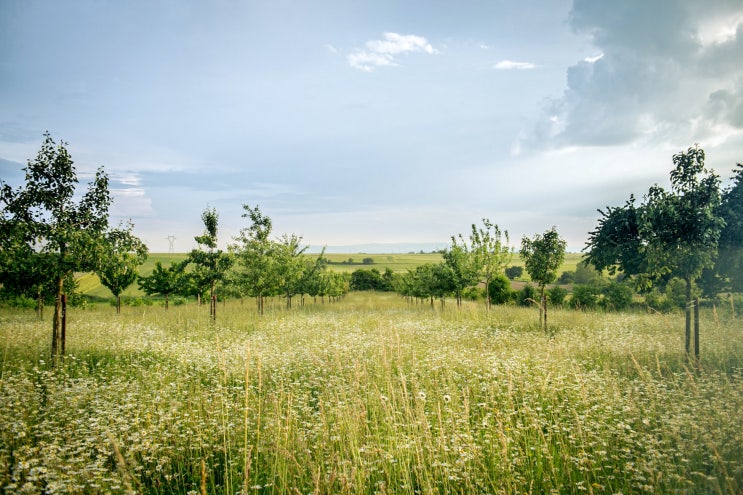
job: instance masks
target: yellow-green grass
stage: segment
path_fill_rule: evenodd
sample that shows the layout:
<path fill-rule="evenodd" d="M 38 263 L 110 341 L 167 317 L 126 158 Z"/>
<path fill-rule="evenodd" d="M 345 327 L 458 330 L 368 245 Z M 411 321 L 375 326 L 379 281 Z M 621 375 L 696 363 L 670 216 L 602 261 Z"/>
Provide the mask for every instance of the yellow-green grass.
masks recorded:
<path fill-rule="evenodd" d="M 352 293 L 339 303 L 311 303 L 286 311 L 281 300 L 272 301 L 264 317 L 257 317 L 252 300 L 218 306 L 217 323 L 211 324 L 206 306 L 126 307 L 118 317 L 110 307 L 69 310 L 67 358 L 53 370 L 48 363 L 50 321 L 36 322 L 32 311 L 0 310 L 0 491 L 7 493 L 278 493 L 282 494 L 585 493 L 743 493 L 743 344 L 740 339 L 740 322 L 723 313 L 702 312 L 702 366 L 691 366 L 683 354 L 683 316 L 552 311 L 553 335 L 538 331 L 536 310 L 507 306 L 486 312 L 482 304 L 435 306 L 409 304 L 393 294 Z"/>

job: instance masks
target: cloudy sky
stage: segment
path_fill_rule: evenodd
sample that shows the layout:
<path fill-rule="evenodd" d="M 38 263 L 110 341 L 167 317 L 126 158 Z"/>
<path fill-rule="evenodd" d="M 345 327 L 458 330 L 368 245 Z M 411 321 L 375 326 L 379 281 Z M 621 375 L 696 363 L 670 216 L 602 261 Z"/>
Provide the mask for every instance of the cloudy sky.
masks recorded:
<path fill-rule="evenodd" d="M 275 233 L 297 233 L 312 247 L 383 243 L 448 243 L 450 237 L 486 217 L 510 232 L 513 242 L 555 226 L 573 250 L 580 250 L 602 206 L 622 204 L 631 192 L 640 196 L 654 183 L 666 184 L 673 154 L 699 143 L 707 153 L 707 163 L 725 178 L 743 157 L 743 4 L 738 0 L 513 1 L 503 0 L 420 1 L 416 0 L 240 1 L 107 1 L 5 0 L 0 3 L 0 170 L 3 181 L 20 185 L 27 160 L 35 157 L 47 129 L 56 140 L 66 141 L 83 181 L 101 164 L 111 176 L 114 197 L 113 221 L 130 218 L 152 251 L 168 251 L 167 235 L 175 236 L 175 251 L 190 250 L 202 228 L 199 215 L 207 206 L 218 209 L 223 243 L 245 226 L 241 205 L 258 205 L 273 221 Z"/>

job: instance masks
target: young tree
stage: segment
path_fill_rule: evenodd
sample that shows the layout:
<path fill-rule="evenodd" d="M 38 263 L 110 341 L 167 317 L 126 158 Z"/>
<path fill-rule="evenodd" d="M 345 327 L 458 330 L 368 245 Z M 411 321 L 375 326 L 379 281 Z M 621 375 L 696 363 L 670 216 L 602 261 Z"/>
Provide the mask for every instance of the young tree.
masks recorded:
<path fill-rule="evenodd" d="M 547 310 L 545 292 L 546 285 L 555 281 L 557 277 L 557 271 L 565 258 L 566 242 L 560 238 L 557 229 L 553 227 L 542 235 L 536 234 L 532 240 L 525 236 L 522 239 L 520 255 L 524 261 L 526 270 L 532 281 L 536 282 L 540 289 L 540 322 L 547 332 Z"/>
<path fill-rule="evenodd" d="M 147 258 L 147 248 L 141 240 L 131 233 L 133 227 L 130 223 L 123 227 L 106 232 L 99 257 L 99 263 L 95 271 L 104 286 L 110 290 L 116 299 L 116 311 L 120 314 L 121 304 L 121 293 L 137 279 L 137 269 Z"/>
<path fill-rule="evenodd" d="M 138 277 L 138 283 L 140 290 L 144 291 L 148 296 L 157 295 L 162 295 L 165 299 L 165 311 L 169 306 L 169 296 L 178 292 L 181 286 L 187 261 L 179 263 L 173 261 L 168 268 L 164 268 L 161 262 L 157 260 L 154 270 L 150 275 Z"/>
<path fill-rule="evenodd" d="M 452 243 L 451 247 L 443 251 L 442 256 L 444 261 L 450 272 L 452 286 L 452 290 L 457 302 L 457 306 L 461 306 L 463 293 L 466 288 L 477 284 L 478 280 L 478 272 L 474 257 L 470 252 L 467 244 L 461 234 L 451 237 Z"/>
<path fill-rule="evenodd" d="M 295 235 L 284 234 L 274 245 L 274 250 L 273 254 L 276 264 L 276 281 L 278 289 L 285 296 L 287 309 L 292 308 L 292 299 L 300 290 L 305 268 L 305 260 L 302 255 L 306 251 L 307 247 L 301 247 L 301 237 Z"/>
<path fill-rule="evenodd" d="M 204 234 L 194 237 L 199 247 L 191 251 L 187 261 L 196 267 L 191 275 L 198 288 L 200 293 L 209 290 L 210 310 L 210 317 L 216 320 L 216 284 L 223 279 L 226 273 L 232 267 L 232 259 L 229 255 L 218 248 L 218 214 L 216 210 L 207 208 L 202 212 L 202 218 L 205 228 Z"/>
<path fill-rule="evenodd" d="M 471 247 L 470 251 L 479 281 L 483 279 L 485 283 L 486 305 L 489 310 L 491 304 L 489 286 L 494 277 L 502 273 L 505 267 L 511 260 L 513 256 L 513 251 L 509 244 L 509 236 L 507 231 L 503 231 L 488 219 L 483 218 L 483 227 L 478 228 L 473 223 L 470 238 Z"/>
<path fill-rule="evenodd" d="M 256 298 L 259 312 L 262 316 L 264 309 L 264 298 L 277 289 L 276 274 L 276 267 L 274 253 L 276 244 L 270 238 L 272 227 L 271 219 L 263 214 L 257 205 L 254 209 L 245 203 L 242 208 L 246 211 L 241 217 L 250 219 L 251 224 L 248 228 L 243 228 L 235 239 L 239 244 L 231 245 L 231 250 L 235 253 L 237 262 L 240 268 L 236 275 L 240 288 L 247 294 Z"/>
<path fill-rule="evenodd" d="M 111 203 L 107 176 L 101 167 L 80 199 L 76 196 L 78 182 L 77 173 L 65 142 L 55 143 L 48 131 L 35 160 L 29 160 L 25 172 L 25 185 L 15 190 L 3 182 L 0 191 L 0 200 L 2 204 L 3 234 L 10 234 L 12 238 L 3 240 L 3 250 L 8 246 L 25 253 L 43 253 L 49 265 L 45 267 L 43 277 L 51 280 L 56 288 L 51 350 L 53 364 L 65 351 L 65 333 L 63 327 L 63 313 L 65 282 L 76 272 L 89 272 L 95 269 L 97 261 L 93 253 L 100 251 L 95 247 L 105 242 L 104 233 L 108 227 L 108 209 Z M 4 262 L 13 265 L 12 258 L 3 257 Z M 2 272 L 9 268 L 3 265 Z M 29 257 L 22 257 L 25 262 Z"/>

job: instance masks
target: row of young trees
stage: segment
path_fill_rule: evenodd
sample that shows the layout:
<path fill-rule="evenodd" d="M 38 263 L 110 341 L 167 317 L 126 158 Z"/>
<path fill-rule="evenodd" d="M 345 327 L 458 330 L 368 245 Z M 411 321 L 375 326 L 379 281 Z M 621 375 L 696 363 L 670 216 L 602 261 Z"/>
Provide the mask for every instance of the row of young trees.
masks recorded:
<path fill-rule="evenodd" d="M 285 297 L 287 308 L 291 308 L 294 296 L 305 296 L 336 299 L 345 294 L 349 288 L 348 276 L 326 270 L 326 262 L 321 253 L 315 260 L 304 255 L 306 248 L 301 245 L 301 237 L 288 233 L 272 239 L 272 221 L 259 210 L 259 206 L 242 205 L 245 211 L 243 217 L 250 220 L 250 225 L 241 230 L 227 253 L 218 248 L 218 214 L 215 209 L 206 208 L 202 216 L 206 231 L 195 239 L 198 245 L 182 263 L 173 262 L 169 267 L 163 267 L 159 261 L 150 275 L 139 277 L 139 288 L 149 295 L 159 295 L 164 297 L 166 310 L 170 295 L 195 296 L 200 300 L 202 296 L 209 296 L 211 317 L 216 319 L 217 290 L 224 297 L 253 297 L 257 302 L 258 313 L 263 314 L 266 297 L 279 296 Z"/>

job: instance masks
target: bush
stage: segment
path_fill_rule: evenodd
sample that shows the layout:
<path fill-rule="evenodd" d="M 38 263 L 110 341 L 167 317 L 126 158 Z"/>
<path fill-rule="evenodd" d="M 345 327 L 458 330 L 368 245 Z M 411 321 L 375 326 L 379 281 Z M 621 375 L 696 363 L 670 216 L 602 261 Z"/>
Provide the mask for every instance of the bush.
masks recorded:
<path fill-rule="evenodd" d="M 561 287 L 555 286 L 547 290 L 547 295 L 549 300 L 551 304 L 556 305 L 561 305 L 563 304 L 568 293 L 568 291 Z"/>
<path fill-rule="evenodd" d="M 536 302 L 538 303 L 537 299 L 538 299 L 537 289 L 532 286 L 527 284 L 517 293 L 516 300 L 517 304 L 523 306 L 530 306 Z"/>
<path fill-rule="evenodd" d="M 573 271 L 564 271 L 560 276 L 558 279 L 558 283 L 561 284 L 570 284 L 574 282 L 575 280 L 575 272 Z"/>
<path fill-rule="evenodd" d="M 485 290 L 477 287 L 470 287 L 465 289 L 462 293 L 462 299 L 470 301 L 476 301 L 483 300 L 485 296 Z"/>
<path fill-rule="evenodd" d="M 582 262 L 577 264 L 575 273 L 574 278 L 574 283 L 583 285 L 588 284 L 592 284 L 598 282 L 602 275 L 593 268 L 593 267 Z"/>
<path fill-rule="evenodd" d="M 612 280 L 603 290 L 604 297 L 601 301 L 601 305 L 604 309 L 618 311 L 628 308 L 632 301 L 633 293 L 631 288 L 625 284 L 620 283 Z"/>
<path fill-rule="evenodd" d="M 7 305 L 12 308 L 23 309 L 36 309 L 37 305 L 37 300 L 21 295 L 17 296 L 9 297 L 6 301 Z"/>
<path fill-rule="evenodd" d="M 503 304 L 509 301 L 511 298 L 512 291 L 510 281 L 505 275 L 499 275 L 489 282 L 489 291 L 491 303 L 496 304 Z"/>
<path fill-rule="evenodd" d="M 519 266 L 510 266 L 512 267 L 507 267 L 505 270 L 505 274 L 509 279 L 513 280 L 522 276 L 524 269 L 523 267 Z"/>
<path fill-rule="evenodd" d="M 598 303 L 599 291 L 597 287 L 590 285 L 576 285 L 573 289 L 571 304 L 574 308 L 583 310 L 590 309 L 595 309 Z"/>

